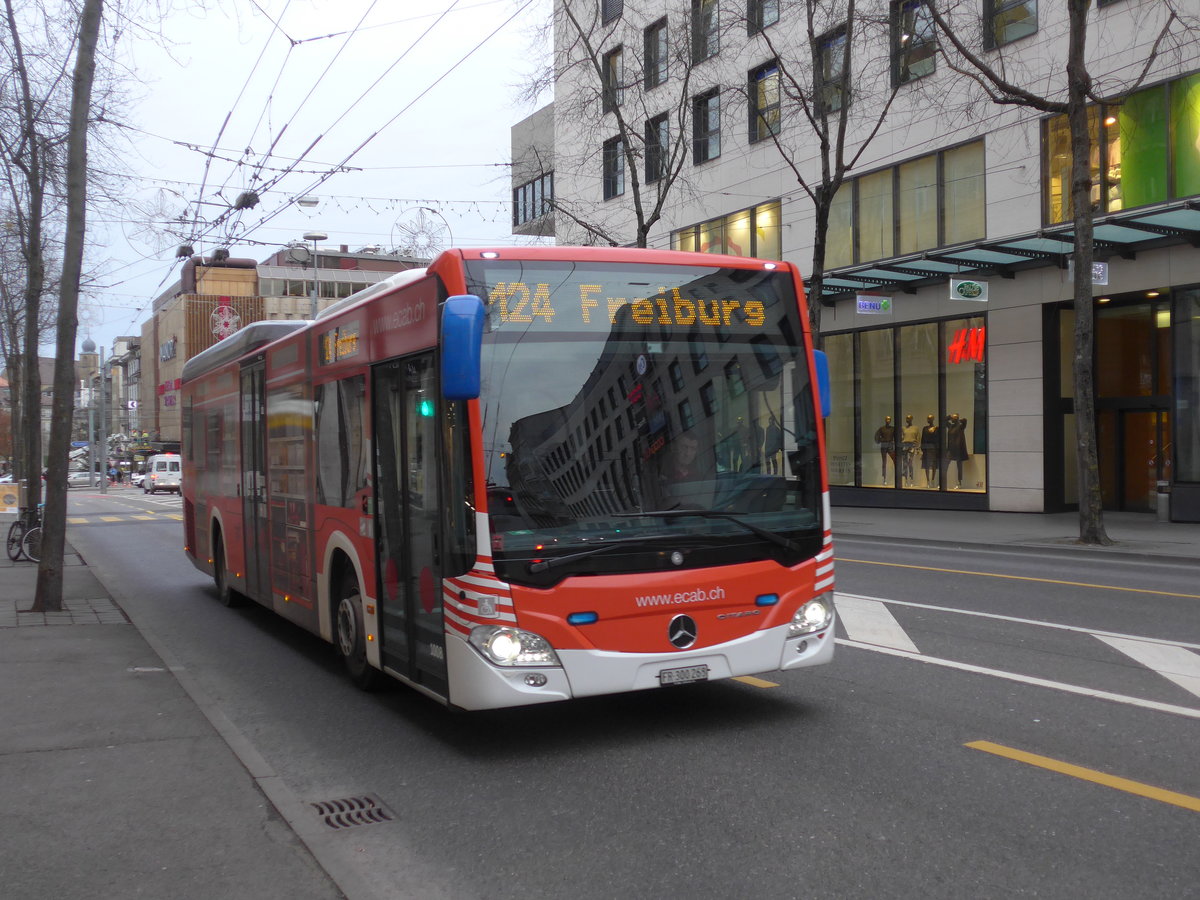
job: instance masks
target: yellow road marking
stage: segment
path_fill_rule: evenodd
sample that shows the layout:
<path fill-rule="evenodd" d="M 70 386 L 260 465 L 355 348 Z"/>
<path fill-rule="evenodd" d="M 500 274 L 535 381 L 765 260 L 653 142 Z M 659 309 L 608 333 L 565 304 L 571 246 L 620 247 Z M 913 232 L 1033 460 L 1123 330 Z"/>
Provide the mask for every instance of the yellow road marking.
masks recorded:
<path fill-rule="evenodd" d="M 769 688 L 778 687 L 778 684 L 752 676 L 737 676 L 731 679 L 748 685 L 763 688 Z"/>
<path fill-rule="evenodd" d="M 130 516 L 135 520 L 150 521 L 155 520 L 156 517 L 152 515 L 135 515 Z"/>
<path fill-rule="evenodd" d="M 100 520 L 106 522 L 121 522 L 125 521 L 124 517 L 114 516 L 99 516 Z"/>
<path fill-rule="evenodd" d="M 79 525 L 88 524 L 89 519 L 81 517 L 67 517 L 66 521 L 68 524 Z"/>
<path fill-rule="evenodd" d="M 945 568 L 838 557 L 836 563 L 853 563 L 894 567 L 952 574 L 971 575 L 985 577 L 1089 588 L 1200 600 L 1200 595 L 1118 586 L 1005 574 Z"/>
<path fill-rule="evenodd" d="M 966 747 L 979 750 L 1105 786 L 1194 811 L 1200 812 L 1200 798 L 1182 794 L 1111 775 L 986 741 L 967 742 Z"/>

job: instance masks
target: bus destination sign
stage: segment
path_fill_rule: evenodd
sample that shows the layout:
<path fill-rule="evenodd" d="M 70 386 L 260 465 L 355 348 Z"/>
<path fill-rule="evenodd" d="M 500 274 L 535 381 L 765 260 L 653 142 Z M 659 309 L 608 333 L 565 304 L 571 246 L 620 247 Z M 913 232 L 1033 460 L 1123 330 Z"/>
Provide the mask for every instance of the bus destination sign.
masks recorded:
<path fill-rule="evenodd" d="M 678 288 L 660 288 L 656 295 L 632 298 L 605 296 L 605 286 L 598 284 L 577 284 L 577 294 L 562 289 L 552 298 L 549 283 L 498 282 L 489 288 L 489 302 L 502 323 L 537 323 L 564 325 L 561 318 L 566 317 L 572 325 L 615 325 L 618 312 L 629 305 L 629 318 L 639 325 L 692 326 L 697 324 L 718 327 L 737 325 L 762 328 L 766 319 L 765 304 L 760 300 L 743 297 L 686 298 Z"/>
<path fill-rule="evenodd" d="M 336 327 L 321 334 L 319 341 L 319 361 L 321 365 L 329 365 L 358 355 L 360 344 L 359 338 L 360 330 L 358 321 L 353 321 Z"/>

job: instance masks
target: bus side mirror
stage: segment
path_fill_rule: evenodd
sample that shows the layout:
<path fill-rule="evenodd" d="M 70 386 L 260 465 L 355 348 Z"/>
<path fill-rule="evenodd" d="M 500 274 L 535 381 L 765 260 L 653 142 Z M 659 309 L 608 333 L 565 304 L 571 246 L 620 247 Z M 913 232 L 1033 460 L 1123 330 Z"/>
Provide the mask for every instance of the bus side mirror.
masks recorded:
<path fill-rule="evenodd" d="M 485 312 L 483 301 L 475 295 L 456 295 L 448 298 L 443 305 L 441 328 L 441 375 L 443 396 L 448 400 L 461 400 L 478 398 L 481 386 L 481 349 Z"/>
<path fill-rule="evenodd" d="M 827 354 L 820 350 L 814 350 L 813 354 L 817 377 L 820 402 L 820 410 L 822 418 L 826 418 L 830 415 L 832 403 L 830 374 Z"/>

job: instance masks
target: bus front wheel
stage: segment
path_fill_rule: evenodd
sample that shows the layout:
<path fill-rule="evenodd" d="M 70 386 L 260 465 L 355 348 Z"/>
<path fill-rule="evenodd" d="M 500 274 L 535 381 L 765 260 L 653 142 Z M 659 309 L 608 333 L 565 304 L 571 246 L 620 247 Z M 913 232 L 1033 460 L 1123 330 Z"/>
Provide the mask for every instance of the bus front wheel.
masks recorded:
<path fill-rule="evenodd" d="M 352 576 L 342 587 L 336 613 L 336 646 L 348 674 L 355 685 L 364 690 L 372 690 L 378 685 L 380 673 L 367 662 L 365 632 L 361 595 L 356 580 Z"/>

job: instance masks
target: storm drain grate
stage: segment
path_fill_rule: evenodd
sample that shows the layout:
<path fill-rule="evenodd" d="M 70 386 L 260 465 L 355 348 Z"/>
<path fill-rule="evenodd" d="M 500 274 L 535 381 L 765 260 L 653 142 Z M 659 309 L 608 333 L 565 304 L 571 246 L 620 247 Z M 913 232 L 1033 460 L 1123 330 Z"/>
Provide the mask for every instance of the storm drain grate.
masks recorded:
<path fill-rule="evenodd" d="M 393 821 L 396 816 L 374 795 L 368 794 L 360 796 L 320 802 L 314 802 L 310 804 L 328 827 L 338 830 L 364 825 L 377 824 Z"/>

